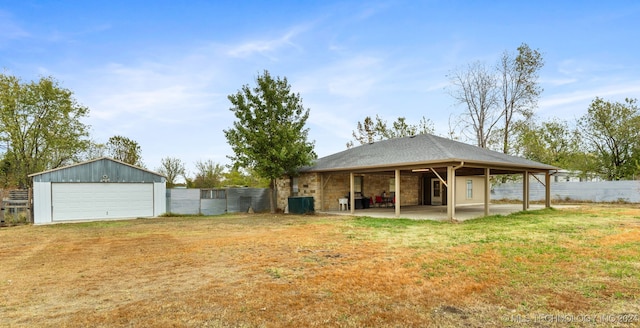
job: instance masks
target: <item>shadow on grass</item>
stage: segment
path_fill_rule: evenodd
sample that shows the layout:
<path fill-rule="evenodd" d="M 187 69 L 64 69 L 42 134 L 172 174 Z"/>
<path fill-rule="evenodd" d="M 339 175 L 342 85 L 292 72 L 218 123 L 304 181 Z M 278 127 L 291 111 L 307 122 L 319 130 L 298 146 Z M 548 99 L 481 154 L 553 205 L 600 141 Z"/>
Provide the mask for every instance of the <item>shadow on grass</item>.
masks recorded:
<path fill-rule="evenodd" d="M 546 209 L 523 211 L 518 212 L 507 215 L 495 215 L 467 220 L 460 222 L 456 222 L 456 224 L 471 225 L 499 224 L 524 222 L 531 223 L 548 217 L 552 217 L 558 214 L 558 210 L 551 208 Z M 356 217 L 353 221 L 356 226 L 376 228 L 405 228 L 413 226 L 441 226 L 453 223 L 449 221 L 421 220 L 400 218 L 376 218 L 363 216 L 365 217 Z"/>
<path fill-rule="evenodd" d="M 413 226 L 427 226 L 429 225 L 440 226 L 447 223 L 446 222 L 427 220 L 404 219 L 402 218 L 382 218 L 362 217 L 358 217 L 353 220 L 355 225 L 360 227 L 383 228 L 405 228 Z"/>
<path fill-rule="evenodd" d="M 539 220 L 555 216 L 559 213 L 557 209 L 551 208 L 544 208 L 546 209 L 534 210 L 522 211 L 513 213 L 506 215 L 493 215 L 464 221 L 463 224 L 471 225 L 474 224 L 502 223 L 506 221 L 514 223 L 518 221 L 526 221 L 530 223 L 533 221 Z"/>

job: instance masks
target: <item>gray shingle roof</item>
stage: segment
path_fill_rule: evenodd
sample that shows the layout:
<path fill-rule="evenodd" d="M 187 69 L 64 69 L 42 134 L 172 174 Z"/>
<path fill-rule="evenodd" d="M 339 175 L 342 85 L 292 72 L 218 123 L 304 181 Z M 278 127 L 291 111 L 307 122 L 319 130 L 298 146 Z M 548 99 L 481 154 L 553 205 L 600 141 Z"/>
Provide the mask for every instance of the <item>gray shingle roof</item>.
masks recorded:
<path fill-rule="evenodd" d="M 460 162 L 485 166 L 494 166 L 523 169 L 523 168 L 539 170 L 556 170 L 556 167 L 482 148 L 429 134 L 423 134 L 414 136 L 384 140 L 362 145 L 318 159 L 311 167 L 305 168 L 301 171 L 333 171 L 342 170 L 408 166 L 412 165 Z"/>

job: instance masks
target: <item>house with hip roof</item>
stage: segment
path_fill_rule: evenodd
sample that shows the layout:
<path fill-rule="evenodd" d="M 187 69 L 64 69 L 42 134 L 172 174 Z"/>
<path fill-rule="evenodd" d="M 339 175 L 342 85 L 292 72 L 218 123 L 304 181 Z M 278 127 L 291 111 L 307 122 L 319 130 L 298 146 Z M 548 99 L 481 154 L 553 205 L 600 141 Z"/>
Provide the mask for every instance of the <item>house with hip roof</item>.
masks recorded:
<path fill-rule="evenodd" d="M 369 206 L 394 206 L 396 218 L 401 215 L 403 207 L 417 205 L 446 206 L 448 219 L 454 219 L 456 206 L 466 204 L 484 204 L 484 215 L 490 215 L 490 177 L 496 175 L 523 175 L 523 211 L 529 208 L 529 185 L 530 177 L 545 186 L 545 207 L 551 207 L 550 175 L 560 168 L 428 134 L 407 137 L 384 140 L 362 145 L 318 159 L 310 166 L 301 169 L 299 176 L 282 178 L 277 181 L 277 208 L 286 208 L 289 197 L 296 196 L 313 197 L 315 209 L 319 211 L 339 210 L 345 202 L 352 215 L 356 210 Z"/>

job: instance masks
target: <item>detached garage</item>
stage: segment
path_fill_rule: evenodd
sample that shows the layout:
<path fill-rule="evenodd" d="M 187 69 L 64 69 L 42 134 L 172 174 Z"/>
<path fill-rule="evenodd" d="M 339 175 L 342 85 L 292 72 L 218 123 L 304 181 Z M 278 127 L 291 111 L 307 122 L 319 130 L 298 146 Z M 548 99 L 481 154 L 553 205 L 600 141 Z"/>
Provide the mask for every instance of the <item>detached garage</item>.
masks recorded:
<path fill-rule="evenodd" d="M 65 221 L 115 219 L 145 217 L 155 217 L 166 212 L 166 178 L 159 174 L 109 158 L 104 157 L 90 161 L 30 175 L 33 180 L 33 202 L 34 224 L 42 224 Z"/>

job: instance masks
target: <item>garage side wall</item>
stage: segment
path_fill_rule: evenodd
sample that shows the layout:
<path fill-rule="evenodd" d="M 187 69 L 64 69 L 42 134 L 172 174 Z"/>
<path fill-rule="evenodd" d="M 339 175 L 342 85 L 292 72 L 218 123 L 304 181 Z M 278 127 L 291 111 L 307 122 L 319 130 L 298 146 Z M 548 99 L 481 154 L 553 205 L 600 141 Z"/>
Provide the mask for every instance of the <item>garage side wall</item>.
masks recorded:
<path fill-rule="evenodd" d="M 51 182 L 33 182 L 33 202 L 34 224 L 46 224 L 52 222 L 52 214 L 51 210 L 52 206 L 51 199 Z"/>
<path fill-rule="evenodd" d="M 166 189 L 166 183 L 164 182 L 159 183 L 155 181 L 153 190 L 154 194 L 154 206 L 153 213 L 154 217 L 156 217 L 166 213 L 167 204 Z"/>

